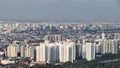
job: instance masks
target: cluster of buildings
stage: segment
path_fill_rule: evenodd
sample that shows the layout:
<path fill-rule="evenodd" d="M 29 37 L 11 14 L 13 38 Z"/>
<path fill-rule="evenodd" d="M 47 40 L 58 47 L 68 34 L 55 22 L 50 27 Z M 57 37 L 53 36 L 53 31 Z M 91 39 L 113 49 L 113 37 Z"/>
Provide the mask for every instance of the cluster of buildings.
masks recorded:
<path fill-rule="evenodd" d="M 101 37 L 102 38 L 96 39 L 93 41 L 89 40 L 91 41 L 85 40 L 83 40 L 82 47 L 81 51 L 82 49 L 82 58 L 86 58 L 87 60 L 91 60 L 95 59 L 96 55 L 99 54 L 99 55 L 110 54 L 110 53 L 113 54 L 118 54 L 119 52 L 120 38 L 116 37 L 118 38 L 108 39 L 107 40 L 105 33 L 103 33 L 102 32 Z M 117 34 L 113 37 L 115 37 L 119 35 L 120 37 L 120 34 Z M 93 43 L 90 43 L 91 42 Z"/>
<path fill-rule="evenodd" d="M 39 45 L 37 45 L 19 44 L 19 42 L 15 41 L 7 47 L 6 52 L 6 56 L 10 58 L 15 57 L 20 57 L 24 58 L 27 57 L 31 58 L 31 60 L 44 62 L 48 63 L 57 61 L 62 62 L 69 62 L 67 61 L 74 62 L 76 60 L 76 56 L 82 56 L 82 58 L 87 60 L 88 61 L 95 60 L 96 54 L 102 54 L 100 55 L 112 53 L 113 54 L 118 54 L 119 48 L 119 39 L 107 39 L 105 38 L 105 34 L 103 33 L 100 35 L 103 36 L 99 39 L 95 39 L 94 41 L 86 39 L 83 39 L 81 43 L 79 41 L 79 44 L 75 42 L 74 43 L 71 39 L 67 39 L 64 41 L 51 42 L 47 40 L 44 42 L 40 42 Z M 80 54 L 77 54 L 78 53 Z"/>
<path fill-rule="evenodd" d="M 95 45 L 92 43 L 84 43 L 82 46 L 82 58 L 87 60 L 90 61 L 95 59 Z"/>
<path fill-rule="evenodd" d="M 53 43 L 44 43 L 40 44 L 40 46 L 35 47 L 37 48 L 36 51 L 36 61 L 42 61 L 49 62 L 54 61 L 67 62 L 68 61 L 73 62 L 75 59 L 75 43 L 74 42 L 70 42 L 66 41 L 67 42 Z"/>
<path fill-rule="evenodd" d="M 12 58 L 15 57 L 21 57 L 23 58 L 28 57 L 36 61 L 52 62 L 55 61 L 66 62 L 68 61 L 73 62 L 75 59 L 75 55 L 76 51 L 75 47 L 75 43 L 71 41 L 57 42 L 52 43 L 54 42 L 48 42 L 50 41 L 43 42 L 36 46 L 31 46 L 24 44 L 20 45 L 22 44 L 19 44 L 19 42 L 15 41 L 7 47 L 6 52 L 6 57 Z"/>
<path fill-rule="evenodd" d="M 59 32 L 62 34 L 61 32 L 64 31 L 70 32 L 68 31 L 73 30 L 75 30 L 73 31 L 80 30 L 95 30 L 99 31 L 106 30 L 114 30 L 114 29 L 118 30 L 119 33 L 119 30 L 118 29 L 120 28 L 120 24 L 109 23 L 105 23 L 105 22 L 101 24 L 99 22 L 97 23 L 92 24 L 84 23 L 68 23 L 70 24 L 66 23 L 52 23 L 48 22 L 38 23 L 33 23 L 25 22 L 21 23 L 15 22 L 6 22 L 8 21 L 4 22 L 4 21 L 0 23 L 0 32 L 1 34 L 12 33 L 16 33 L 17 31 L 17 33 L 22 31 L 26 31 L 26 32 L 30 30 L 31 33 L 33 29 L 34 31 L 37 30 L 42 30 L 40 31 L 42 35 L 43 34 L 49 31 L 51 32 L 52 30 L 53 33 L 57 31 L 61 31 Z"/>
<path fill-rule="evenodd" d="M 23 59 L 28 58 L 33 62 L 43 62 L 47 63 L 56 62 L 73 62 L 78 59 L 76 58 L 82 57 L 82 59 L 86 59 L 87 61 L 96 60 L 94 59 L 98 56 L 95 55 L 102 55 L 111 53 L 114 54 L 118 54 L 120 49 L 120 34 L 119 32 L 120 24 L 108 24 L 110 25 L 102 24 L 61 24 L 45 24 L 41 23 L 37 24 L 31 23 L 26 24 L 14 23 L 8 23 L 4 24 L 0 24 L 0 53 L 1 63 L 3 59 L 12 60 L 17 58 L 18 61 L 18 59 Z M 13 61 L 9 61 L 12 62 L 13 64 Z"/>
<path fill-rule="evenodd" d="M 31 60 L 37 61 L 46 62 L 48 63 L 57 61 L 62 62 L 66 62 L 68 61 L 73 62 L 75 60 L 76 52 L 75 43 L 69 40 L 70 41 L 66 40 L 68 41 L 60 42 L 51 42 L 47 41 L 39 44 L 40 45 L 35 46 L 31 46 L 25 45 L 26 46 L 17 44 L 12 44 L 8 46 L 6 52 L 6 56 L 10 58 L 16 57 L 20 57 L 23 58 L 27 57 L 31 58 Z"/>

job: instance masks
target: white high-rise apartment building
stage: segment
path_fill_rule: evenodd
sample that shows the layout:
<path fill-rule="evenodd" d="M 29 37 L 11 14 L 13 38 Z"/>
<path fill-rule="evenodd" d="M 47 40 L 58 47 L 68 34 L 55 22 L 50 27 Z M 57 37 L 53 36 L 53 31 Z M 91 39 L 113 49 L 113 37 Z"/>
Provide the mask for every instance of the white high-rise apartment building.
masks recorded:
<path fill-rule="evenodd" d="M 51 43 L 47 42 L 45 43 L 41 43 L 39 47 L 38 45 L 36 48 L 36 61 L 44 61 L 49 63 L 50 62 L 54 61 L 59 60 L 59 47 L 57 43 Z"/>
<path fill-rule="evenodd" d="M 47 49 L 46 51 L 46 45 L 43 43 L 41 43 L 40 46 L 36 46 L 36 61 L 42 61 L 46 62 L 47 60 L 47 51 L 46 53 Z"/>
<path fill-rule="evenodd" d="M 75 43 L 71 42 L 66 42 L 60 45 L 59 46 L 59 54 L 60 62 L 67 62 L 68 61 L 73 62 L 75 59 L 75 52 L 76 54 L 75 49 Z"/>
<path fill-rule="evenodd" d="M 83 40 L 82 49 L 82 58 L 85 59 L 86 57 L 86 45 L 85 40 Z"/>
<path fill-rule="evenodd" d="M 58 56 L 59 58 L 59 53 L 58 49 L 59 51 L 59 46 L 55 43 L 47 43 L 46 46 L 47 46 L 46 51 L 47 49 L 47 61 L 48 63 L 54 61 L 59 60 Z"/>
<path fill-rule="evenodd" d="M 20 48 L 20 56 L 23 57 L 28 57 L 32 59 L 35 58 L 35 46 L 31 46 L 26 44 L 27 45 L 21 45 Z"/>
<path fill-rule="evenodd" d="M 91 43 L 86 43 L 86 60 L 90 61 L 95 59 L 95 45 Z"/>
<path fill-rule="evenodd" d="M 25 57 L 25 45 L 21 45 L 23 46 L 20 46 L 20 51 L 21 57 Z"/>
<path fill-rule="evenodd" d="M 102 35 L 102 39 L 105 39 L 105 33 L 100 34 Z"/>
<path fill-rule="evenodd" d="M 25 49 L 25 57 L 29 57 L 33 59 L 34 57 L 34 48 L 35 50 L 34 46 L 26 46 Z"/>
<path fill-rule="evenodd" d="M 11 46 L 10 44 L 7 48 L 7 57 L 17 57 L 18 50 L 17 46 L 11 44 Z"/>
<path fill-rule="evenodd" d="M 110 41 L 111 50 L 110 50 L 112 54 L 117 54 L 118 53 L 119 43 L 118 42 L 120 41 L 115 39 Z"/>
<path fill-rule="evenodd" d="M 94 43 L 95 47 L 95 52 L 98 53 L 96 54 L 101 53 L 101 40 L 103 39 L 96 39 Z"/>

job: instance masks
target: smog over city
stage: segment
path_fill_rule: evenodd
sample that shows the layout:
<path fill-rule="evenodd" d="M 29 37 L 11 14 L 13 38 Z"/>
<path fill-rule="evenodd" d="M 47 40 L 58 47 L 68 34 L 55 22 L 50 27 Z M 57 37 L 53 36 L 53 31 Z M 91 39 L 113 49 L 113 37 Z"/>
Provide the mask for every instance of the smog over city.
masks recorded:
<path fill-rule="evenodd" d="M 50 22 L 48 21 L 55 22 L 120 22 L 120 1 L 118 0 L 1 0 L 0 3 L 0 20 L 19 21 L 39 22 Z"/>

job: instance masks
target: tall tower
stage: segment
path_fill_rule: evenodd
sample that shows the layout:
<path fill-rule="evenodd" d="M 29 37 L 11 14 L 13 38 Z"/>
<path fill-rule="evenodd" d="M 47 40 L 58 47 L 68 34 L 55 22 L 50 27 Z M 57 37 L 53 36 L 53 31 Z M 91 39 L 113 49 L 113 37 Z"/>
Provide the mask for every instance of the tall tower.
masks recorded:
<path fill-rule="evenodd" d="M 18 50 L 17 46 L 13 45 L 9 45 L 7 48 L 7 57 L 17 57 Z"/>
<path fill-rule="evenodd" d="M 59 60 L 59 49 L 58 45 L 55 44 L 57 43 L 44 43 L 40 44 L 40 46 L 37 46 L 36 49 L 36 61 L 43 61 L 48 63 L 54 61 Z"/>
<path fill-rule="evenodd" d="M 95 59 L 95 48 L 94 44 L 90 43 L 86 43 L 86 60 L 90 61 Z"/>
<path fill-rule="evenodd" d="M 102 35 L 102 39 L 105 39 L 105 33 L 100 34 Z"/>
<path fill-rule="evenodd" d="M 21 57 L 25 57 L 25 45 L 21 45 L 23 46 L 20 46 L 20 51 Z"/>
<path fill-rule="evenodd" d="M 34 46 L 26 46 L 25 49 L 25 57 L 29 57 L 33 59 L 34 57 L 34 48 L 35 50 Z"/>
<path fill-rule="evenodd" d="M 75 44 L 72 42 L 68 42 L 70 43 L 64 43 L 59 46 L 59 54 L 60 62 L 67 62 L 68 61 L 73 62 L 75 59 L 75 52 L 76 54 L 75 50 L 76 52 L 75 48 Z"/>
<path fill-rule="evenodd" d="M 86 45 L 85 40 L 83 40 L 82 47 L 82 58 L 85 59 L 86 57 Z"/>
<path fill-rule="evenodd" d="M 47 61 L 48 63 L 54 61 L 59 60 L 59 58 L 57 58 L 59 53 L 57 50 L 58 49 L 59 50 L 57 45 L 54 43 L 50 43 L 46 44 L 47 49 L 46 47 L 46 49 L 47 53 L 46 51 L 47 56 L 46 54 L 47 58 Z"/>
<path fill-rule="evenodd" d="M 41 46 L 37 46 L 36 49 L 36 61 L 42 61 L 46 62 L 47 58 L 45 57 L 47 57 L 46 52 L 46 46 L 43 42 L 42 44 L 39 45 Z"/>

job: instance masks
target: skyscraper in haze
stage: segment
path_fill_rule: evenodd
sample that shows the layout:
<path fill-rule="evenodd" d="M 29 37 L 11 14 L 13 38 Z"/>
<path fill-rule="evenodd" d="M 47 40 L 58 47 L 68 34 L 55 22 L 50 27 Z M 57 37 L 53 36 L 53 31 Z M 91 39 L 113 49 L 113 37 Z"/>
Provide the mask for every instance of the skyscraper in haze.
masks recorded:
<path fill-rule="evenodd" d="M 92 43 L 86 43 L 86 60 L 90 61 L 95 59 L 95 45 Z"/>
<path fill-rule="evenodd" d="M 7 49 L 7 57 L 17 57 L 18 49 L 16 45 L 12 45 L 12 44 L 8 46 Z"/>
<path fill-rule="evenodd" d="M 75 50 L 76 52 L 75 48 L 75 44 L 72 42 L 66 42 L 68 43 L 63 43 L 63 44 L 59 46 L 59 54 L 60 62 L 67 62 L 68 61 L 73 62 L 75 59 L 75 54 L 76 54 Z"/>

